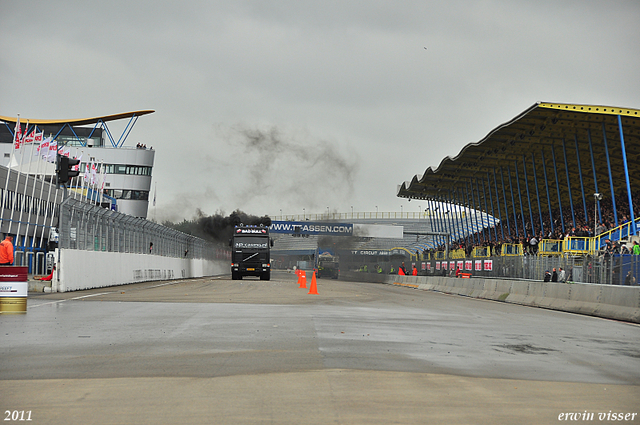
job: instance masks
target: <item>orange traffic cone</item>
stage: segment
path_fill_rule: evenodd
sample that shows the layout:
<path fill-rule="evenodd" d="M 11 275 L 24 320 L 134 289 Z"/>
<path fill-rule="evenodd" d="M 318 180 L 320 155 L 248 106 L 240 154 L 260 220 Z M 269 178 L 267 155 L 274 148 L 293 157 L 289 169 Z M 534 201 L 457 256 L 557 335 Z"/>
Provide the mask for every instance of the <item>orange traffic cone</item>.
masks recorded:
<path fill-rule="evenodd" d="M 306 290 L 306 272 L 304 271 L 300 271 L 299 276 L 298 283 L 301 285 L 298 287 L 302 288 L 305 288 Z"/>
<path fill-rule="evenodd" d="M 312 277 L 311 283 L 310 286 L 310 290 L 308 294 L 313 294 L 318 295 L 317 289 L 317 285 L 315 272 L 314 270 Z"/>

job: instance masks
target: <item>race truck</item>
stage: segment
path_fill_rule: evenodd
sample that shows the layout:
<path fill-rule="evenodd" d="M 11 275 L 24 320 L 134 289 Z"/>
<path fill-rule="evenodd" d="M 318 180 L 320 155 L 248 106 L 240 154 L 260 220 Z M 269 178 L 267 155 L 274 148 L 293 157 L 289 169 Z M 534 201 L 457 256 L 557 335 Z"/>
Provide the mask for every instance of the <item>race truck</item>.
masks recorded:
<path fill-rule="evenodd" d="M 231 263 L 231 272 L 233 280 L 240 280 L 245 276 L 259 276 L 261 280 L 270 280 L 270 247 L 274 245 L 269 236 L 269 228 L 261 226 L 249 226 L 239 225 L 234 228 L 232 237 L 229 242 L 232 249 Z"/>
<path fill-rule="evenodd" d="M 327 278 L 338 279 L 339 275 L 339 265 L 338 258 L 328 253 L 323 253 L 318 256 L 317 270 L 316 274 L 317 278 Z"/>

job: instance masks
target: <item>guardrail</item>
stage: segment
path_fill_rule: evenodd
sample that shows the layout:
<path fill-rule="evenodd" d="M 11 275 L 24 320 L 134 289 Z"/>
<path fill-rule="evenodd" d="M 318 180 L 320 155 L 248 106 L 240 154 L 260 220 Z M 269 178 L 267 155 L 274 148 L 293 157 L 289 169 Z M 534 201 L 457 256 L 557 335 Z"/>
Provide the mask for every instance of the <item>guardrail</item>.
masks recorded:
<path fill-rule="evenodd" d="M 508 244 L 502 244 L 501 251 L 501 255 L 504 256 L 520 256 L 524 254 L 523 248 L 523 244 L 510 244 L 506 243 Z"/>
<path fill-rule="evenodd" d="M 539 242 L 538 248 L 538 255 L 555 256 L 559 256 L 563 255 L 563 240 L 544 239 Z"/>

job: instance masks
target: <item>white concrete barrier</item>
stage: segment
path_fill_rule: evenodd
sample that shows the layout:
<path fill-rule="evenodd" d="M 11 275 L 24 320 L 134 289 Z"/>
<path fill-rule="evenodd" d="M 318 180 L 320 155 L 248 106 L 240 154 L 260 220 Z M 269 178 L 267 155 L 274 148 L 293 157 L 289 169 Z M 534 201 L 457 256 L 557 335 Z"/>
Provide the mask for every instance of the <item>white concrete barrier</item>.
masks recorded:
<path fill-rule="evenodd" d="M 153 255 L 111 252 L 101 252 L 65 249 L 61 249 L 59 259 L 56 251 L 56 271 L 53 276 L 52 283 L 52 291 L 63 292 L 112 286 L 146 281 L 163 280 L 209 276 L 224 274 L 230 272 L 228 261 L 166 257 Z"/>

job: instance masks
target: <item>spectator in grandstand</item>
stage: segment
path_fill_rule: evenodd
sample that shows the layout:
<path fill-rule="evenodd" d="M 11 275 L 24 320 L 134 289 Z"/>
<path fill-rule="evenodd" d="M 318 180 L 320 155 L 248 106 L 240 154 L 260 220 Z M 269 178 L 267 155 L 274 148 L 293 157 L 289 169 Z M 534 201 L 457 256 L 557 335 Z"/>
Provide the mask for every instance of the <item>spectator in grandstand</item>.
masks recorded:
<path fill-rule="evenodd" d="M 537 255 L 538 251 L 538 241 L 535 236 L 534 234 L 529 241 L 530 254 L 533 255 Z"/>
<path fill-rule="evenodd" d="M 598 235 L 607 231 L 607 227 L 604 225 L 602 221 L 601 221 L 596 228 L 596 232 L 595 230 L 596 235 Z"/>
<path fill-rule="evenodd" d="M 615 254 L 620 254 L 621 252 L 621 247 L 619 242 L 617 241 L 613 241 L 612 244 L 612 253 Z"/>
<path fill-rule="evenodd" d="M 14 261 L 14 251 L 12 242 L 14 237 L 7 235 L 5 239 L 0 243 L 0 265 L 12 265 Z"/>
<path fill-rule="evenodd" d="M 575 236 L 580 237 L 588 237 L 590 236 L 590 232 L 587 226 L 584 225 L 579 227 L 578 228 L 575 232 Z"/>

